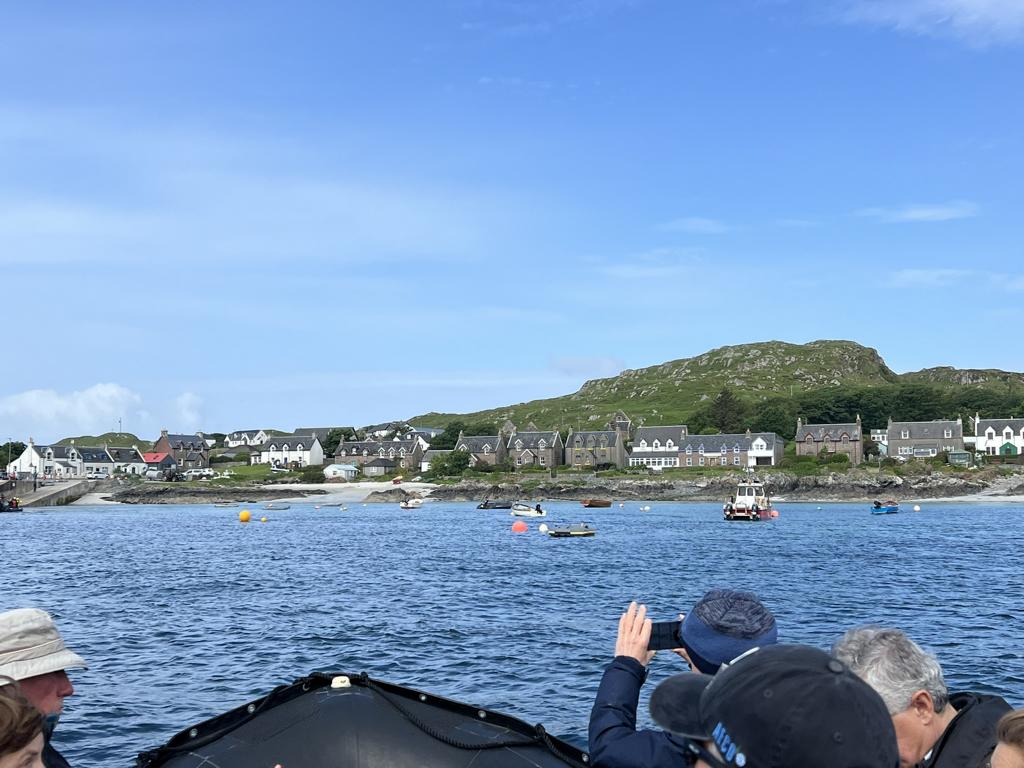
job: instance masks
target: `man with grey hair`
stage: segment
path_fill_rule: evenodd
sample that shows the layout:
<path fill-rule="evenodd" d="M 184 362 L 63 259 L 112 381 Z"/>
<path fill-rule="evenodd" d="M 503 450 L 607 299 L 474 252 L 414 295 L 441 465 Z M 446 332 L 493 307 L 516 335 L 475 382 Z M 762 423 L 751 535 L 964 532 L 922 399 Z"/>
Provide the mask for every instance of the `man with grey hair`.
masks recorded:
<path fill-rule="evenodd" d="M 901 768 L 984 768 L 996 744 L 995 728 L 998 720 L 1012 708 L 1001 697 L 967 693 L 949 694 L 939 661 L 897 628 L 861 627 L 849 631 L 833 646 L 832 653 L 879 693 L 892 717 L 898 743 Z"/>

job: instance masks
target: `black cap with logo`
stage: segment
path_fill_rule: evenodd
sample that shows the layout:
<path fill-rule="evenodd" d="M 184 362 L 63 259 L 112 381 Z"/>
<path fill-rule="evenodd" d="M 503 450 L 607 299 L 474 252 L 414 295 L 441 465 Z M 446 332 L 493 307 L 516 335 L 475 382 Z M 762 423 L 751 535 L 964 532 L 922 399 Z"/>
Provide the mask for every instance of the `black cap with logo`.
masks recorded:
<path fill-rule="evenodd" d="M 651 695 L 650 708 L 653 719 L 666 730 L 699 741 L 713 741 L 726 764 L 744 768 L 897 768 L 900 764 L 893 722 L 880 696 L 842 663 L 819 649 L 797 645 L 775 645 L 747 652 L 713 677 L 694 673 L 677 674 L 661 683 Z"/>

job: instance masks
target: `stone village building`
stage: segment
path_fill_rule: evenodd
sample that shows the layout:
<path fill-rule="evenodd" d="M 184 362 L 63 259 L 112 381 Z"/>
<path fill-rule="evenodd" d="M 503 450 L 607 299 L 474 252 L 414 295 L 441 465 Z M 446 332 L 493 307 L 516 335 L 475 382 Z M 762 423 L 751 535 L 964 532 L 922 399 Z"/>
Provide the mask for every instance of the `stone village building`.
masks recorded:
<path fill-rule="evenodd" d="M 564 453 L 564 465 L 580 468 L 611 465 L 620 468 L 625 466 L 628 459 L 623 432 L 616 430 L 588 431 L 574 432 L 571 428 L 565 440 Z"/>
<path fill-rule="evenodd" d="M 556 430 L 546 431 L 530 431 L 514 432 L 508 439 L 507 452 L 509 459 L 516 468 L 527 466 L 552 467 L 562 465 L 564 446 L 560 433 Z"/>
<path fill-rule="evenodd" d="M 803 424 L 802 419 L 798 418 L 795 439 L 797 456 L 818 456 L 823 450 L 828 454 L 841 453 L 847 455 L 851 466 L 859 465 L 863 460 L 863 432 L 859 414 L 854 423 L 822 424 Z"/>
<path fill-rule="evenodd" d="M 151 452 L 156 453 L 170 453 L 180 470 L 209 467 L 209 448 L 204 437 L 199 434 L 169 434 L 167 430 L 161 430 L 161 436 L 153 445 Z"/>
<path fill-rule="evenodd" d="M 420 437 L 404 439 L 351 441 L 342 440 L 335 451 L 334 458 L 337 463 L 350 463 L 359 467 L 367 474 L 384 474 L 399 470 L 410 470 L 419 471 L 423 455 L 429 445 Z M 393 463 L 388 466 L 377 461 L 369 472 L 365 466 L 378 459 L 382 459 Z"/>
<path fill-rule="evenodd" d="M 937 420 L 921 422 L 894 422 L 890 416 L 887 432 L 887 455 L 894 458 L 901 457 L 905 459 L 935 457 L 941 452 L 951 453 L 964 451 L 963 427 L 961 419 L 951 420 Z"/>

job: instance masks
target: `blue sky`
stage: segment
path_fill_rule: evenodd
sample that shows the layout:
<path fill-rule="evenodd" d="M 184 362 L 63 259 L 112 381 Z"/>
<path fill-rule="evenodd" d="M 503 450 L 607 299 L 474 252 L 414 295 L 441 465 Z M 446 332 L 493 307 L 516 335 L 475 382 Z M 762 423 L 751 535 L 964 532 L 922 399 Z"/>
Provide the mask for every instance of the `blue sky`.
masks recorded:
<path fill-rule="evenodd" d="M 897 372 L 942 364 L 1024 370 L 1022 244 L 1024 5 L 1017 0 L 735 0 L 712 3 L 677 0 L 396 0 L 371 3 L 5 3 L 0 40 L 0 271 L 10 343 L 22 350 L 0 383 L 0 435 L 44 440 L 123 427 L 137 433 L 366 423 L 430 411 L 465 411 L 572 392 L 589 379 L 750 341 L 848 338 L 876 348 Z"/>

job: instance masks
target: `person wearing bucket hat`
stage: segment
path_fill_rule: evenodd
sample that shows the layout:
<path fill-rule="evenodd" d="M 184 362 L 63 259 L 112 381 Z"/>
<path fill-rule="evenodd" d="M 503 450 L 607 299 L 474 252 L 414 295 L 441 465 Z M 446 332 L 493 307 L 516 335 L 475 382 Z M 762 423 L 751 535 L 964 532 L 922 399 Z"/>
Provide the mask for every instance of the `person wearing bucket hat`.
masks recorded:
<path fill-rule="evenodd" d="M 44 732 L 47 739 L 42 759 L 47 768 L 64 768 L 70 765 L 49 742 L 63 708 L 63 699 L 73 694 L 74 689 L 65 670 L 87 667 L 82 657 L 67 648 L 50 615 L 41 609 L 26 608 L 0 613 L 0 687 L 7 680 L 17 681 L 23 696 L 44 716 Z"/>
<path fill-rule="evenodd" d="M 589 748 L 591 764 L 599 768 L 665 768 L 682 765 L 689 754 L 686 743 L 662 731 L 636 729 L 636 713 L 641 688 L 647 677 L 647 665 L 654 655 L 648 648 L 652 623 L 646 619 L 646 607 L 632 603 L 620 620 L 615 657 L 605 670 L 592 710 L 589 726 Z M 752 648 L 777 643 L 777 627 L 773 615 L 752 593 L 727 589 L 715 589 L 707 592 L 681 622 L 677 638 L 680 646 L 673 650 L 693 667 L 712 675 L 725 663 Z"/>
<path fill-rule="evenodd" d="M 798 645 L 776 645 L 752 650 L 713 676 L 689 672 L 668 678 L 655 689 L 649 702 L 653 720 L 685 743 L 689 758 L 683 765 L 707 768 L 898 768 L 899 758 L 894 727 L 881 697 L 842 663 L 819 649 Z"/>

